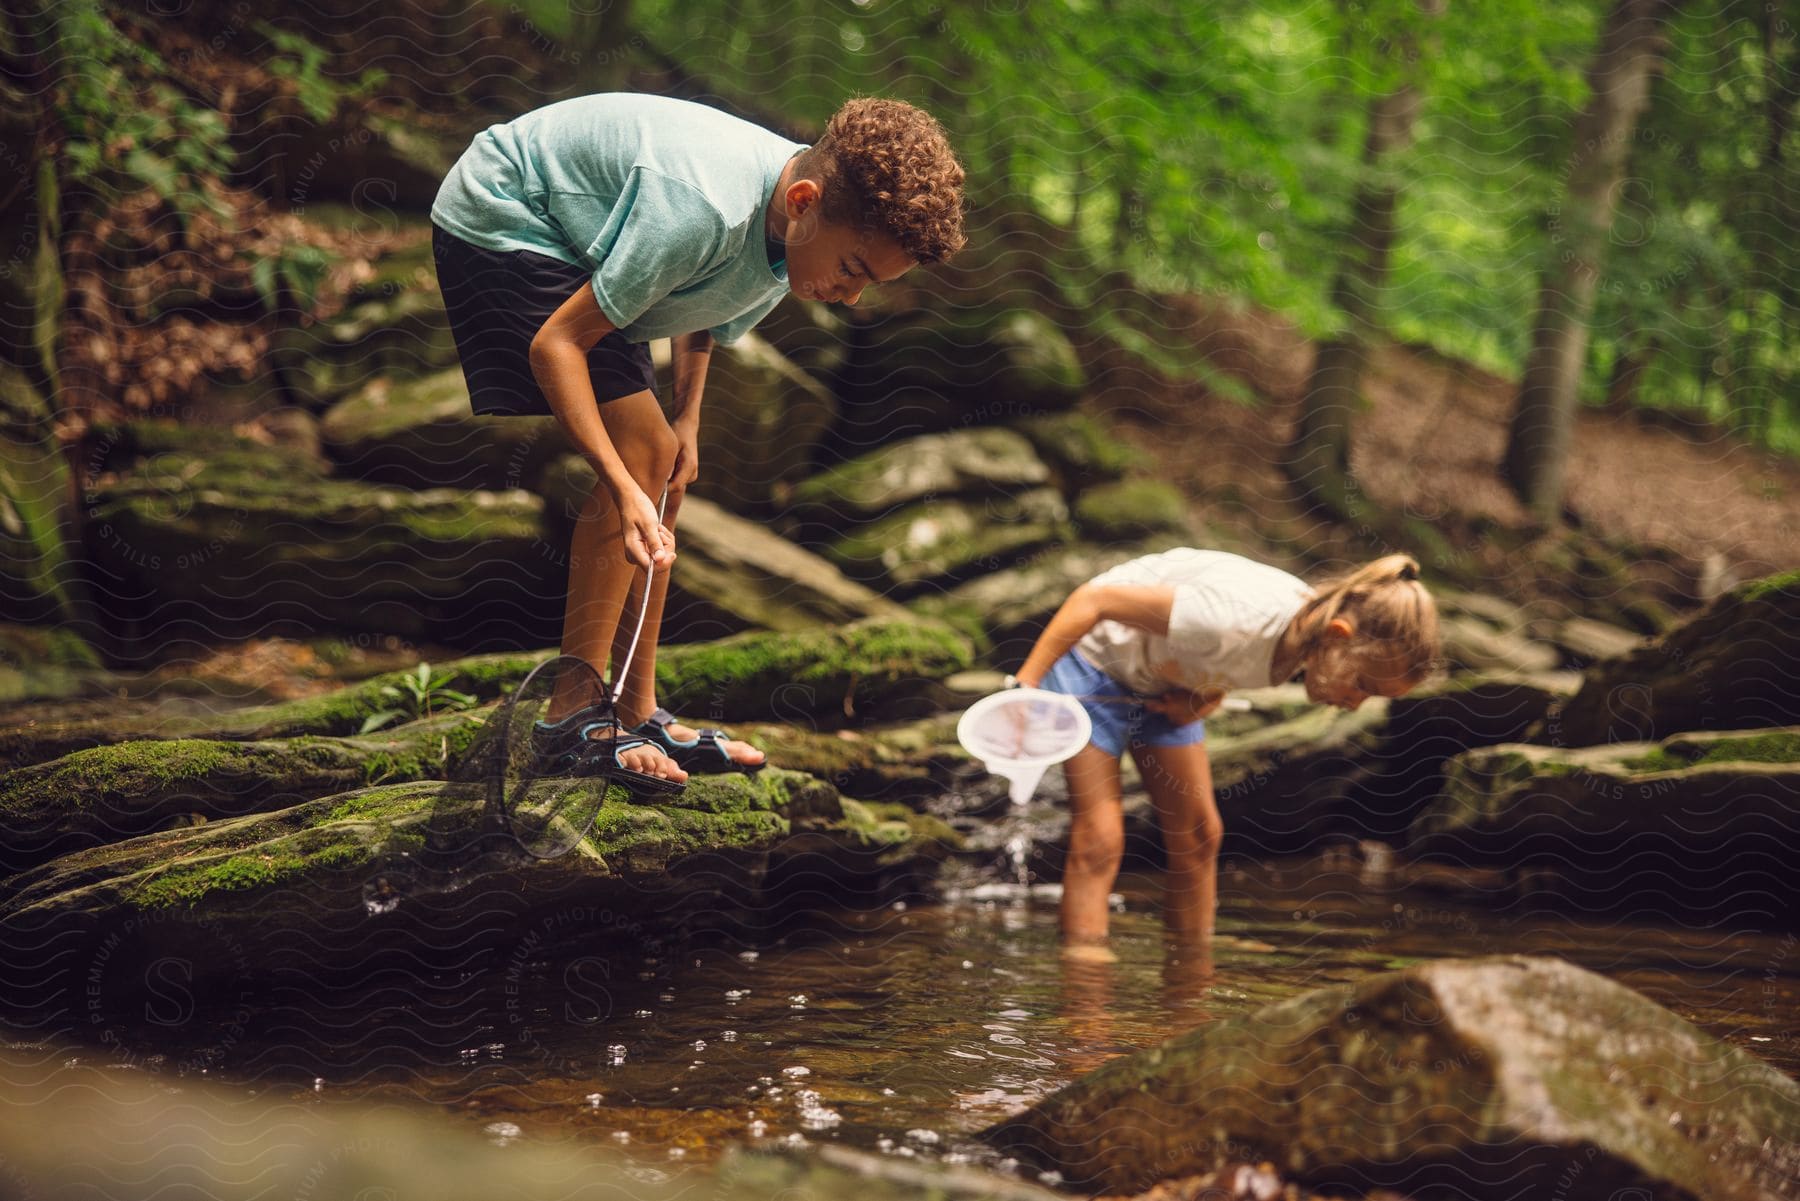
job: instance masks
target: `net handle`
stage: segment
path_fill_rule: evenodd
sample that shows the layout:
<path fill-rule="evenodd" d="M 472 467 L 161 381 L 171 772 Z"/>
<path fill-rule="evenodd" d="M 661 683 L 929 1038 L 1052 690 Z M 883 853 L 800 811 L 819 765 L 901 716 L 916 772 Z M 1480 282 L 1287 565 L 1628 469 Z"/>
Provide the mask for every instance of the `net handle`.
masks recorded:
<path fill-rule="evenodd" d="M 654 557 L 652 554 L 646 567 L 645 584 L 632 637 L 622 663 L 615 672 L 614 681 L 608 691 L 607 701 L 609 708 L 616 712 L 616 707 L 628 677 L 629 669 L 638 647 L 647 614 L 649 597 L 654 575 Z M 665 483 L 657 508 L 659 526 L 664 519 L 669 486 Z"/>

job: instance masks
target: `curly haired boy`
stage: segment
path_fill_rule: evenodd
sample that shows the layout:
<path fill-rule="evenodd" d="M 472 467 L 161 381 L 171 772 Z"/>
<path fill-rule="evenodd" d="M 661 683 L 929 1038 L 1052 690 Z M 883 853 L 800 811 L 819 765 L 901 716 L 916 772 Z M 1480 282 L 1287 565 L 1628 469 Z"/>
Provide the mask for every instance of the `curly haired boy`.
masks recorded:
<path fill-rule="evenodd" d="M 554 415 L 600 477 L 573 530 L 562 648 L 604 672 L 609 653 L 621 661 L 632 631 L 619 621 L 637 569 L 655 567 L 638 646 L 612 724 L 596 697 L 561 692 L 540 732 L 548 742 L 566 741 L 572 755 L 605 754 L 637 785 L 651 791 L 676 787 L 692 770 L 756 770 L 763 753 L 721 731 L 684 727 L 655 702 L 654 656 L 682 496 L 698 474 L 697 433 L 710 350 L 749 331 L 788 292 L 806 299 L 854 305 L 868 284 L 894 280 L 917 264 L 944 261 L 962 247 L 962 170 L 936 120 L 894 100 L 852 99 L 833 116 L 818 144 L 806 147 L 704 105 L 649 95 L 602 94 L 555 103 L 481 132 L 449 173 L 433 205 L 434 258 L 476 415 Z M 673 338 L 672 416 L 658 402 L 647 340 Z M 660 518 L 655 498 L 667 487 L 666 508 Z"/>

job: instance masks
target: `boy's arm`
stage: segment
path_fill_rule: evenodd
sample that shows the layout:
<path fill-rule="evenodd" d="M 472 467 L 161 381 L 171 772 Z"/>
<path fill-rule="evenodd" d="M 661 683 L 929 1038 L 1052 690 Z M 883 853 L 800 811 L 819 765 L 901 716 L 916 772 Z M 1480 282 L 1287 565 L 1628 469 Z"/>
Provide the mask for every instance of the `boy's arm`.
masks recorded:
<path fill-rule="evenodd" d="M 1054 663 L 1070 650 L 1101 620 L 1112 620 L 1157 635 L 1166 635 L 1174 600 L 1174 588 L 1164 586 L 1099 585 L 1088 583 L 1075 589 L 1046 626 L 1017 676 L 1021 684 L 1036 687 Z"/>
<path fill-rule="evenodd" d="M 675 416 L 671 424 L 679 440 L 679 447 L 670 485 L 670 502 L 673 507 L 698 474 L 697 434 L 704 386 L 714 341 L 709 330 L 676 336 L 672 341 L 672 350 Z"/>
<path fill-rule="evenodd" d="M 666 568 L 674 560 L 673 541 L 658 518 L 655 507 L 623 465 L 601 419 L 588 368 L 587 351 L 615 327 L 601 310 L 589 285 L 585 283 L 547 319 L 533 339 L 529 351 L 529 364 L 559 423 L 611 493 L 624 520 L 622 532 L 628 557 L 638 566 Z"/>

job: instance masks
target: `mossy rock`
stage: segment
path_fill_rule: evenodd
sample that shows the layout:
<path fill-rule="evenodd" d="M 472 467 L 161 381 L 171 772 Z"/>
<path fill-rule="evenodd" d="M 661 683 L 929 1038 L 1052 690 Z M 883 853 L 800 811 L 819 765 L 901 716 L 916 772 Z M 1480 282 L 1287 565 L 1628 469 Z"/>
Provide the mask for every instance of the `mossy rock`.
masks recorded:
<path fill-rule="evenodd" d="M 901 509 L 831 543 L 822 553 L 853 579 L 905 593 L 919 591 L 926 585 L 948 586 L 979 573 L 1003 567 L 1048 544 L 1067 540 L 1070 532 L 1066 504 L 1054 488 L 1041 488 L 982 501 L 949 499 L 921 502 Z"/>
<path fill-rule="evenodd" d="M 944 714 L 901 723 L 867 725 L 854 729 L 823 731 L 807 725 L 752 722 L 734 728 L 734 733 L 765 752 L 769 763 L 805 772 L 832 783 L 845 794 L 867 799 L 922 801 L 936 797 L 963 781 L 973 761 L 956 739 L 957 714 Z"/>
<path fill-rule="evenodd" d="M 1134 448 L 1110 432 L 1102 421 L 1087 412 L 1073 411 L 1029 417 L 1013 426 L 1029 440 L 1038 454 L 1056 473 L 1065 489 L 1072 492 L 1119 480 L 1139 465 L 1140 456 Z"/>
<path fill-rule="evenodd" d="M 973 653 L 966 640 L 947 628 L 926 622 L 869 620 L 842 627 L 780 633 L 748 633 L 710 643 L 670 646 L 658 654 L 657 675 L 659 696 L 665 707 L 712 721 L 774 720 L 835 726 L 872 718 L 916 717 L 935 708 L 939 681 L 972 666 Z"/>
<path fill-rule="evenodd" d="M 1800 726 L 1773 730 L 1687 733 L 1658 743 L 1623 743 L 1572 749 L 1520 743 L 1471 750 L 1449 761 L 1440 793 L 1415 819 L 1406 844 L 1410 855 L 1472 865 L 1529 866 L 1546 894 L 1585 911 L 1648 911 L 1683 921 L 1697 913 L 1738 926 L 1791 926 L 1800 910 L 1800 889 L 1792 866 L 1800 847 Z"/>
<path fill-rule="evenodd" d="M 1509 956 L 1432 962 L 1310 992 L 1205 1026 L 1105 1066 L 979 1136 L 1088 1190 L 1133 1194 L 1165 1179 L 1208 1171 L 1226 1159 L 1266 1158 L 1307 1184 L 1512 1201 L 1524 1181 L 1557 1182 L 1554 1194 L 1572 1201 L 1601 1201 L 1635 1190 L 1646 1196 L 1764 1201 L 1791 1179 L 1800 1132 L 1800 1084 L 1622 985 L 1557 959 Z"/>
<path fill-rule="evenodd" d="M 1117 542 L 1163 535 L 1185 538 L 1192 534 L 1187 501 L 1177 489 L 1161 480 L 1132 479 L 1098 486 L 1084 491 L 1077 497 L 1074 510 L 1075 522 L 1082 537 L 1098 542 Z"/>
<path fill-rule="evenodd" d="M 0 817 L 10 832 L 0 855 L 0 874 L 13 873 L 81 847 L 119 841 L 169 826 L 190 825 L 277 809 L 373 784 L 447 778 L 459 765 L 491 711 L 445 714 L 359 737 L 341 738 L 311 736 L 251 741 L 188 739 L 131 741 L 79 751 L 49 762 L 14 770 L 0 777 Z"/>
<path fill-rule="evenodd" d="M 105 690 L 112 678 L 91 646 L 74 630 L 64 626 L 29 626 L 0 623 L 0 704 L 72 698 Z"/>
<path fill-rule="evenodd" d="M 178 718 L 133 716 L 40 723 L 0 730 L 0 771 L 43 762 L 80 750 L 135 739 L 175 738 L 244 741 L 292 738 L 304 735 L 355 736 L 369 716 L 394 707 L 384 689 L 403 689 L 417 668 L 407 668 L 382 674 L 324 694 L 221 714 Z M 432 680 L 443 688 L 472 695 L 480 702 L 496 700 L 510 692 L 532 669 L 553 655 L 553 650 L 477 656 L 432 665 Z"/>
<path fill-rule="evenodd" d="M 1047 484 L 1051 474 L 1025 437 L 1011 430 L 994 427 L 925 435 L 885 445 L 802 482 L 792 492 L 796 520 L 812 528 L 843 530 L 921 499 L 957 496 L 1004 494 Z"/>
<path fill-rule="evenodd" d="M 479 417 L 472 414 L 466 383 L 460 366 L 412 379 L 378 378 L 330 407 L 321 424 L 321 438 L 343 476 L 411 488 L 522 489 L 536 491 L 545 467 L 555 458 L 570 453 L 570 443 L 553 417 Z"/>
<path fill-rule="evenodd" d="M 1742 584 L 1677 628 L 1623 656 L 1598 663 L 1588 670 L 1584 686 L 1560 713 L 1555 739 L 1570 745 L 1657 739 L 1690 730 L 1738 729 L 1800 724 L 1800 570 Z"/>
<path fill-rule="evenodd" d="M 435 638 L 476 649 L 534 636 L 546 641 L 555 635 L 567 586 L 559 552 L 545 542 L 542 501 L 523 491 L 406 490 L 323 478 L 303 459 L 264 448 L 215 453 L 207 448 L 136 455 L 126 472 L 101 478 L 89 493 L 85 543 L 98 591 L 105 598 L 115 653 L 128 657 L 188 630 L 205 637 L 297 634 L 346 629 Z"/>
<path fill-rule="evenodd" d="M 333 318 L 284 329 L 272 338 L 269 354 L 287 392 L 302 406 L 320 413 L 345 396 L 381 378 L 406 379 L 456 367 L 458 359 L 441 296 L 433 282 L 354 302 Z"/>

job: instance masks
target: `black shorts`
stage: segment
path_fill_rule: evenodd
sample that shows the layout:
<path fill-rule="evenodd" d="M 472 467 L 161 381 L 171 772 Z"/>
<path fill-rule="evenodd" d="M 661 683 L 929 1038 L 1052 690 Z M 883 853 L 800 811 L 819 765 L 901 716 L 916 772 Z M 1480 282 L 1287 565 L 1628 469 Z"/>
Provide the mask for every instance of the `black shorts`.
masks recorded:
<path fill-rule="evenodd" d="M 544 255 L 523 251 L 496 251 L 472 245 L 433 225 L 433 252 L 440 288 L 476 415 L 552 416 L 548 400 L 537 383 L 529 363 L 529 346 L 544 322 L 581 287 L 589 286 L 590 272 Z M 647 345 L 631 342 L 615 329 L 594 345 L 588 353 L 589 370 L 597 401 L 602 403 L 642 391 L 655 391 L 655 373 Z"/>

